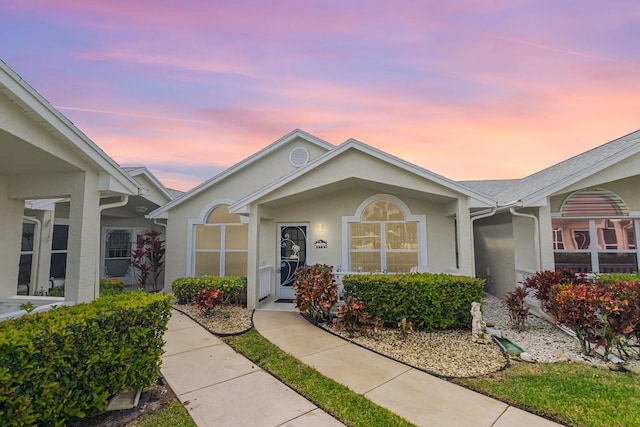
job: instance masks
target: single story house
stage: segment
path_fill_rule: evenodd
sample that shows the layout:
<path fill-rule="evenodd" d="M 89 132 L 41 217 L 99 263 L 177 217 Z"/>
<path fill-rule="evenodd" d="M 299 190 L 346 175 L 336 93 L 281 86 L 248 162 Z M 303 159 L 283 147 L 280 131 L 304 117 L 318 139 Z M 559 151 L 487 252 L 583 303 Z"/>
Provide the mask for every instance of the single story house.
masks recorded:
<path fill-rule="evenodd" d="M 177 277 L 196 275 L 246 275 L 248 280 L 248 305 L 255 308 L 264 298 L 293 299 L 293 272 L 303 264 L 326 263 L 345 272 L 370 271 L 407 272 L 418 270 L 474 275 L 471 212 L 488 210 L 496 205 L 491 197 L 355 140 L 351 139 L 336 147 L 300 130 L 294 130 L 260 151 L 151 213 L 149 217 L 167 220 L 167 284 Z"/>

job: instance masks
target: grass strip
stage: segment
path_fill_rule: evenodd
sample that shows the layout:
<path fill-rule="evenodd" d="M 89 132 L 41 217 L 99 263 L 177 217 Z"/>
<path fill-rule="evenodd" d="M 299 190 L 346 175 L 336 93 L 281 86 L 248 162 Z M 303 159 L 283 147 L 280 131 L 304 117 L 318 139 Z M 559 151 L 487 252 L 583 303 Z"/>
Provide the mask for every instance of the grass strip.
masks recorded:
<path fill-rule="evenodd" d="M 640 375 L 636 374 L 609 371 L 577 363 L 532 364 L 514 363 L 511 368 L 482 378 L 454 380 L 458 383 L 523 409 L 572 426 L 594 427 L 631 426 L 640 426 Z"/>
<path fill-rule="evenodd" d="M 176 399 L 171 399 L 168 403 L 161 408 L 155 411 L 127 424 L 127 427 L 196 427 L 196 424 L 189 415 L 185 407 Z"/>
<path fill-rule="evenodd" d="M 260 335 L 256 330 L 252 329 L 245 334 L 223 338 L 229 345 L 322 409 L 346 425 L 355 427 L 386 426 L 412 426 L 414 425 L 394 413 L 374 403 L 362 395 L 354 392 L 347 387 L 323 375 L 314 368 L 306 365 L 282 350 Z"/>

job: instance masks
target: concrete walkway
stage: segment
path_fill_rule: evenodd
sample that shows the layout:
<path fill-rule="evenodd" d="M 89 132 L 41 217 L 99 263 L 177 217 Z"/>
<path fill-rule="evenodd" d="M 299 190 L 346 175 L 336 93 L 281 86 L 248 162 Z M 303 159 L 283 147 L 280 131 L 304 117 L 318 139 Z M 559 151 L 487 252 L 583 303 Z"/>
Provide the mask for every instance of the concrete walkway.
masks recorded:
<path fill-rule="evenodd" d="M 558 424 L 430 375 L 369 351 L 326 332 L 312 325 L 295 312 L 269 311 L 259 310 L 254 313 L 254 324 L 259 333 L 285 351 L 329 377 L 368 397 L 372 401 L 392 411 L 419 426 L 440 427 L 552 427 Z"/>
<path fill-rule="evenodd" d="M 285 351 L 329 377 L 343 384 L 419 426 L 472 427 L 552 427 L 558 424 L 453 384 L 384 357 L 343 340 L 312 325 L 295 312 L 257 310 L 254 315 L 254 325 L 262 335 Z M 341 424 L 311 403 L 239 354 L 182 313 L 174 311 L 165 336 L 166 343 L 161 372 L 198 426 L 337 426 Z"/>
<path fill-rule="evenodd" d="M 185 407 L 198 426 L 239 426 L 274 427 L 278 426 L 305 427 L 341 426 L 341 424 L 311 403 L 239 354 L 188 317 L 174 310 L 165 335 L 165 353 L 162 358 L 162 374 Z"/>

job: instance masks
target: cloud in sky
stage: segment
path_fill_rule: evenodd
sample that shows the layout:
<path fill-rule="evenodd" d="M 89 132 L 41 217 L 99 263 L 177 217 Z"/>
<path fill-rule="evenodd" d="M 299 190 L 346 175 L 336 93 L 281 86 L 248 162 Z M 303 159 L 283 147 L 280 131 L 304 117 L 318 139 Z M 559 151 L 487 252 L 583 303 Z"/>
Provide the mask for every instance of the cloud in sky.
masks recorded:
<path fill-rule="evenodd" d="M 147 165 L 168 186 L 186 191 L 298 127 L 336 145 L 352 137 L 453 179 L 485 179 L 521 177 L 640 128 L 640 55 L 639 2 L 620 0 L 614 6 L 593 0 L 558 2 L 553 0 L 395 1 L 344 2 L 272 1 L 169 1 L 27 0 L 4 4 L 0 16 L 0 50 L 3 59 L 121 165 Z"/>

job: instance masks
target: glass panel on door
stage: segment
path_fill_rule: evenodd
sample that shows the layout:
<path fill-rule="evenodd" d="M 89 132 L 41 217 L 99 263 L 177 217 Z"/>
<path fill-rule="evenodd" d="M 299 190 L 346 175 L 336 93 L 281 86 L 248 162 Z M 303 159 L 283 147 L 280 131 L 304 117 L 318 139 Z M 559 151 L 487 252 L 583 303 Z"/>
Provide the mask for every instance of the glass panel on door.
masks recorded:
<path fill-rule="evenodd" d="M 294 273 L 297 268 L 305 265 L 306 261 L 307 233 L 307 225 L 280 225 L 280 288 L 279 297 L 284 298 L 292 298 L 296 295 L 293 290 L 293 286 L 295 279 Z"/>

